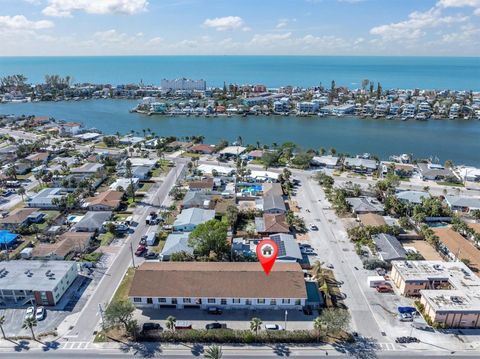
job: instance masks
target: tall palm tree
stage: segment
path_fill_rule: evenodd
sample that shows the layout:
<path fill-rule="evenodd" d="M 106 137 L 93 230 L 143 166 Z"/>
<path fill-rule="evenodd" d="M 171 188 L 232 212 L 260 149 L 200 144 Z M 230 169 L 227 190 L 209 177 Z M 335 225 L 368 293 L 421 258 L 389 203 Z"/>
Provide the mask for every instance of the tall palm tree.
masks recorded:
<path fill-rule="evenodd" d="M 30 318 L 26 318 L 23 323 L 22 328 L 25 329 L 29 328 L 31 331 L 32 336 L 33 340 L 36 340 L 35 334 L 33 328 L 37 326 L 37 320 L 33 317 L 28 317 Z"/>
<path fill-rule="evenodd" d="M 174 316 L 170 316 L 166 318 L 166 322 L 165 324 L 167 328 L 168 329 L 172 331 L 172 332 L 175 331 L 176 318 Z"/>
<path fill-rule="evenodd" d="M 251 319 L 250 324 L 250 329 L 256 333 L 257 335 L 258 333 L 258 332 L 261 328 L 262 323 L 263 323 L 261 319 L 255 317 Z"/>
<path fill-rule="evenodd" d="M 1 315 L 3 316 L 0 316 L 0 329 L 2 333 L 3 339 L 6 339 L 6 336 L 4 331 L 3 326 L 4 325 L 6 320 L 5 316 Z"/>
<path fill-rule="evenodd" d="M 220 346 L 216 345 L 211 345 L 213 346 L 208 347 L 205 351 L 204 357 L 208 359 L 218 359 L 222 358 L 222 350 Z"/>
<path fill-rule="evenodd" d="M 322 284 L 324 280 L 323 275 L 323 270 L 322 266 L 324 263 L 319 260 L 316 260 L 312 268 L 312 271 L 315 278 L 319 283 L 320 284 Z"/>
<path fill-rule="evenodd" d="M 320 317 L 318 317 L 314 319 L 313 324 L 314 330 L 316 335 L 317 341 L 319 340 L 323 326 L 323 323 Z"/>
<path fill-rule="evenodd" d="M 17 194 L 21 196 L 23 202 L 24 198 L 24 197 L 26 193 L 26 191 L 24 187 L 20 187 L 17 191 Z"/>

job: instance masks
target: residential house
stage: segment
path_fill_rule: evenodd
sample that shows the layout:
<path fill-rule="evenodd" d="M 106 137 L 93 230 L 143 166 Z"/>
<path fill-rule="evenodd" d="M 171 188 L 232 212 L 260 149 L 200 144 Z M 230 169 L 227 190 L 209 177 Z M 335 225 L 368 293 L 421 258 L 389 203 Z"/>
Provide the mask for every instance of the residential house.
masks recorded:
<path fill-rule="evenodd" d="M 239 157 L 242 154 L 246 151 L 246 147 L 240 146 L 228 146 L 219 151 L 219 156 L 226 159 L 230 159 Z"/>
<path fill-rule="evenodd" d="M 137 166 L 132 168 L 132 176 L 133 178 L 137 178 L 140 180 L 146 180 L 151 177 L 152 167 L 147 165 L 142 165 L 144 166 Z"/>
<path fill-rule="evenodd" d="M 396 196 L 398 200 L 405 203 L 414 205 L 421 204 L 422 204 L 423 200 L 429 198 L 430 198 L 430 194 L 428 192 L 422 191 L 410 191 L 406 190 L 408 191 L 403 191 L 397 192 L 395 196 Z"/>
<path fill-rule="evenodd" d="M 97 196 L 87 198 L 84 200 L 83 207 L 91 211 L 115 211 L 119 206 L 121 202 L 125 192 L 119 191 L 115 191 L 109 190 L 96 195 Z"/>
<path fill-rule="evenodd" d="M 265 275 L 262 268 L 258 263 L 240 262 L 149 262 L 141 265 L 136 269 L 129 293 L 129 298 L 135 306 L 158 308 L 166 307 L 187 308 L 207 308 L 211 306 L 216 306 L 231 309 L 236 308 L 298 310 L 302 309 L 308 299 L 304 277 L 301 267 L 298 263 L 276 263 L 269 275 Z"/>
<path fill-rule="evenodd" d="M 196 191 L 209 192 L 213 191 L 214 185 L 214 179 L 210 177 L 203 179 L 189 182 L 189 190 L 192 191 Z"/>
<path fill-rule="evenodd" d="M 343 164 L 346 169 L 359 173 L 371 173 L 377 170 L 378 166 L 378 162 L 377 161 L 372 159 L 358 158 L 357 157 L 353 158 L 347 157 L 348 158 L 344 158 Z"/>
<path fill-rule="evenodd" d="M 213 154 L 215 151 L 215 147 L 214 145 L 202 144 L 196 144 L 189 148 L 189 152 L 200 154 Z"/>
<path fill-rule="evenodd" d="M 276 233 L 289 233 L 290 229 L 288 224 L 286 220 L 285 214 L 274 214 L 264 213 L 263 217 L 259 217 L 255 218 L 255 224 L 256 230 L 259 235 L 268 235 Z"/>
<path fill-rule="evenodd" d="M 38 208 L 18 208 L 11 211 L 8 216 L 0 219 L 0 227 L 6 229 L 10 229 L 12 230 L 22 226 L 27 226 L 33 223 L 40 223 L 43 219 L 45 215 L 44 213 L 40 212 Z"/>
<path fill-rule="evenodd" d="M 425 163 L 419 163 L 418 166 L 421 176 L 423 180 L 432 180 L 436 181 L 440 180 L 444 180 L 455 177 L 454 173 L 449 169 L 437 164 Z"/>
<path fill-rule="evenodd" d="M 79 232 L 102 232 L 104 223 L 108 221 L 112 216 L 112 211 L 88 211 L 85 215 L 80 221 L 73 226 L 72 230 Z"/>
<path fill-rule="evenodd" d="M 384 206 L 376 198 L 370 197 L 354 197 L 350 198 L 346 198 L 347 203 L 350 205 L 352 213 L 356 214 L 375 213 L 382 214 L 384 211 Z"/>
<path fill-rule="evenodd" d="M 445 196 L 445 201 L 451 210 L 461 212 L 469 212 L 473 210 L 480 210 L 480 198 L 476 197 L 458 196 L 450 195 Z"/>
<path fill-rule="evenodd" d="M 172 233 L 167 236 L 166 241 L 160 254 L 161 261 L 169 261 L 171 256 L 177 253 L 184 252 L 190 255 L 193 255 L 193 248 L 189 244 L 189 233 Z"/>
<path fill-rule="evenodd" d="M 201 192 L 195 191 L 188 191 L 185 195 L 183 199 L 181 207 L 184 209 L 195 208 L 199 208 L 210 209 L 212 204 L 211 199 L 212 201 L 212 195 Z"/>
<path fill-rule="evenodd" d="M 129 186 L 132 185 L 135 191 L 138 188 L 139 180 L 138 178 L 117 178 L 109 187 L 109 189 L 112 190 L 116 191 L 119 189 L 123 189 L 121 190 L 126 191 Z"/>
<path fill-rule="evenodd" d="M 34 164 L 35 165 L 45 164 L 48 162 L 49 156 L 50 156 L 48 152 L 36 152 L 38 153 L 34 153 L 26 157 L 25 160 L 26 160 Z"/>
<path fill-rule="evenodd" d="M 372 236 L 372 240 L 373 240 L 377 249 L 377 255 L 382 261 L 389 262 L 393 260 L 402 260 L 406 258 L 406 251 L 396 237 L 385 233 L 380 233 Z"/>
<path fill-rule="evenodd" d="M 83 253 L 90 245 L 90 241 L 95 234 L 92 232 L 66 232 L 60 236 L 59 240 L 55 243 L 39 243 L 32 249 L 31 258 L 35 259 L 50 260 L 63 260 L 67 258 L 67 256 Z"/>
<path fill-rule="evenodd" d="M 206 222 L 215 218 L 215 210 L 208 210 L 200 208 L 189 208 L 182 211 L 177 217 L 173 225 L 173 231 L 178 232 L 189 232 L 194 230 L 198 225 Z"/>
<path fill-rule="evenodd" d="M 79 133 L 81 129 L 81 124 L 79 123 L 72 122 L 68 122 L 59 125 L 61 135 L 71 135 L 71 136 L 75 135 Z"/>
<path fill-rule="evenodd" d="M 292 235 L 283 233 L 279 233 L 277 234 L 272 234 L 268 237 L 276 243 L 278 248 L 278 252 L 276 262 L 301 262 L 303 257 L 298 243 Z"/>
<path fill-rule="evenodd" d="M 337 168 L 340 158 L 335 156 L 329 155 L 326 155 L 322 156 L 316 156 L 312 158 L 311 163 L 312 165 L 317 166 L 325 167 L 331 169 Z"/>
<path fill-rule="evenodd" d="M 104 173 L 104 169 L 105 165 L 102 163 L 93 163 L 89 162 L 84 164 L 79 167 L 73 168 L 71 169 L 71 173 L 77 175 L 89 175 L 87 176 L 96 175 L 103 175 Z"/>
<path fill-rule="evenodd" d="M 61 188 L 44 188 L 27 200 L 27 206 L 31 208 L 52 209 L 56 209 L 59 207 L 56 201 L 60 201 L 66 194 L 65 190 Z"/>

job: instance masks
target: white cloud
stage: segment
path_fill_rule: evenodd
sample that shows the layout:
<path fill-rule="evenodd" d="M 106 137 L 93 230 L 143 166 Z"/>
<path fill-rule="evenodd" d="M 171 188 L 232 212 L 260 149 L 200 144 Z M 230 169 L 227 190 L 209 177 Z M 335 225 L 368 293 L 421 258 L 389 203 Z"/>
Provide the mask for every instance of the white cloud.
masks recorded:
<path fill-rule="evenodd" d="M 296 18 L 289 19 L 287 18 L 281 18 L 283 19 L 279 19 L 277 23 L 276 28 L 279 29 L 287 27 L 290 23 L 295 22 L 296 22 Z"/>
<path fill-rule="evenodd" d="M 237 16 L 228 16 L 224 17 L 219 17 L 211 19 L 206 19 L 204 22 L 204 26 L 211 28 L 215 28 L 218 31 L 222 31 L 235 29 L 239 28 L 243 26 L 244 22 L 242 18 Z"/>
<path fill-rule="evenodd" d="M 148 0 L 49 0 L 48 6 L 43 9 L 42 13 L 48 16 L 59 17 L 70 17 L 74 11 L 83 11 L 90 14 L 124 14 L 129 15 L 141 12 L 146 11 L 148 4 Z"/>
<path fill-rule="evenodd" d="M 474 13 L 475 15 L 480 16 L 480 8 L 479 8 L 475 10 Z"/>
<path fill-rule="evenodd" d="M 407 20 L 396 23 L 394 23 L 378 26 L 371 29 L 370 32 L 373 35 L 377 35 L 386 40 L 414 39 L 418 39 L 426 34 L 425 29 L 436 27 L 442 25 L 448 25 L 461 22 L 468 20 L 468 17 L 458 15 L 452 16 L 442 16 L 441 9 L 437 7 L 434 7 L 427 11 L 423 12 L 416 11 L 411 13 Z"/>
<path fill-rule="evenodd" d="M 286 32 L 288 33 L 278 34 L 274 34 L 270 33 L 264 34 L 255 34 L 251 40 L 251 44 L 259 45 L 263 45 L 267 46 L 277 44 L 277 45 L 281 45 L 282 41 L 284 41 L 290 39 L 292 34 L 291 32 Z"/>
<path fill-rule="evenodd" d="M 29 20 L 23 15 L 17 15 L 13 16 L 0 16 L 0 31 L 5 30 L 39 30 L 51 28 L 54 26 L 53 22 L 46 20 L 33 21 Z"/>
<path fill-rule="evenodd" d="M 445 8 L 452 7 L 480 7 L 480 0 L 441 0 L 438 2 L 438 6 L 445 7 Z"/>

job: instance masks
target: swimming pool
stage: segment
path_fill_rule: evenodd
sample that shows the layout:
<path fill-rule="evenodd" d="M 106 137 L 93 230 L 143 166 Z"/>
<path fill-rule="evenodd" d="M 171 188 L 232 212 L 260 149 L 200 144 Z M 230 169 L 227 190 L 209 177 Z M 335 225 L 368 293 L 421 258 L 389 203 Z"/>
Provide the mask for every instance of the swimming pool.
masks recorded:
<path fill-rule="evenodd" d="M 445 222 L 429 222 L 427 223 L 429 227 L 434 228 L 440 228 L 447 227 L 449 224 Z"/>

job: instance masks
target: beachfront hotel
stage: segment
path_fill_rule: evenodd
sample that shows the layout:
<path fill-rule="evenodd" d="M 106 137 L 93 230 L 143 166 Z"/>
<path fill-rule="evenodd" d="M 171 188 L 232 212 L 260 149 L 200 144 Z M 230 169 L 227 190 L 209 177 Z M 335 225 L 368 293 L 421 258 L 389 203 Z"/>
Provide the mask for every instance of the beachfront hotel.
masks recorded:
<path fill-rule="evenodd" d="M 178 79 L 172 79 L 174 80 L 166 79 L 161 79 L 161 86 L 162 90 L 185 91 L 195 91 L 193 90 L 202 91 L 206 91 L 206 81 L 201 79 L 199 80 L 195 80 L 183 78 Z"/>

